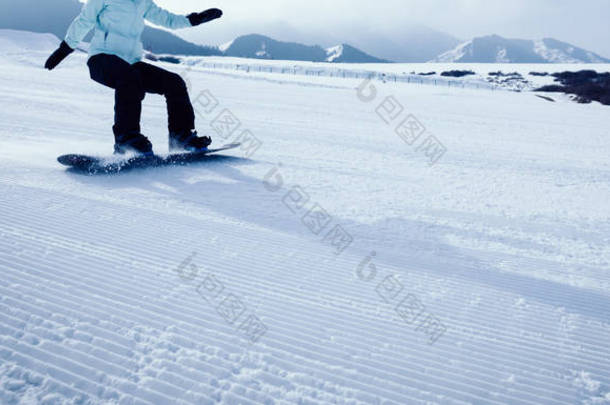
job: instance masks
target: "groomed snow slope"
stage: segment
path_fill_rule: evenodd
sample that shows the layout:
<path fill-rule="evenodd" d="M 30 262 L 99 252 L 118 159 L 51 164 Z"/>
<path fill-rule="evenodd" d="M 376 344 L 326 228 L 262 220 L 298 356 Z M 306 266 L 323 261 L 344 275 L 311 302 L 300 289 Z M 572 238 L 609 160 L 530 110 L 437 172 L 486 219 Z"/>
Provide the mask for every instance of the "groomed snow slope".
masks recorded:
<path fill-rule="evenodd" d="M 85 404 L 292 404 L 610 404 L 610 142 L 607 107 L 562 101 L 552 104 L 531 94 L 374 83 L 379 98 L 367 104 L 356 96 L 357 80 L 260 75 L 193 69 L 187 74 L 193 99 L 206 89 L 220 102 L 213 115 L 198 100 L 198 130 L 214 134 L 209 123 L 221 109 L 228 109 L 264 144 L 248 159 L 241 149 L 203 164 L 94 177 L 69 173 L 56 162 L 57 155 L 73 152 L 105 154 L 110 151 L 113 93 L 89 80 L 84 54 L 76 53 L 53 73 L 41 69 L 49 50 L 0 53 L 0 403 Z M 382 99 L 393 94 L 448 150 L 432 168 L 423 152 L 403 142 L 374 111 Z M 395 284 L 379 283 L 395 274 L 403 286 L 399 296 L 421 304 L 448 329 L 434 344 L 430 344 L 430 329 L 411 321 L 417 309 L 397 315 L 395 300 L 384 301 Z M 160 153 L 166 151 L 164 99 L 149 95 L 144 105 L 143 128 Z M 300 219 L 316 203 L 333 217 L 327 229 L 315 236 Z M 324 236 L 337 223 L 352 235 L 354 242 L 338 257 Z M 251 345 L 238 328 L 246 315 L 256 315 L 269 330 Z M 230 325 L 217 297 L 238 297 L 247 314 Z M 283 196 L 297 184 L 312 199 L 301 209 Z M 180 66 L 161 65 L 180 72 Z"/>

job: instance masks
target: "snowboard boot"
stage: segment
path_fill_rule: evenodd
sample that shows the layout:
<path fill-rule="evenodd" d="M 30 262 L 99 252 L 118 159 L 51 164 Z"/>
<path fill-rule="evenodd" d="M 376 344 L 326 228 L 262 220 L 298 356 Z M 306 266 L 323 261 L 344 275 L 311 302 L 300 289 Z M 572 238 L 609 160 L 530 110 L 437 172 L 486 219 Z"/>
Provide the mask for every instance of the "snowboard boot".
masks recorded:
<path fill-rule="evenodd" d="M 212 143 L 212 139 L 206 136 L 200 137 L 198 136 L 196 131 L 189 131 L 175 132 L 170 132 L 169 137 L 169 150 L 172 151 L 185 150 L 191 152 L 195 152 L 206 151 L 208 146 Z"/>
<path fill-rule="evenodd" d="M 141 134 L 137 133 L 131 133 L 133 134 L 119 135 L 115 135 L 114 154 L 120 154 L 133 153 L 146 156 L 152 156 L 153 152 L 152 145 L 148 138 Z"/>

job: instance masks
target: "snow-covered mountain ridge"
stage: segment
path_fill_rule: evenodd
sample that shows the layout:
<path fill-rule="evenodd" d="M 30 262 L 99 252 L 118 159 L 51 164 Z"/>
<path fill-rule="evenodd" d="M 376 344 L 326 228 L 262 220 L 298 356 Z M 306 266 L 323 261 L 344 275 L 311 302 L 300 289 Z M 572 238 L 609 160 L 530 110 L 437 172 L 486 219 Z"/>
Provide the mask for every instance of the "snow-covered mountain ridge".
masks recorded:
<path fill-rule="evenodd" d="M 475 38 L 459 45 L 454 49 L 440 55 L 430 62 L 451 63 L 609 63 L 610 60 L 594 53 L 554 39 L 549 38 L 537 40 L 508 39 L 497 35 L 488 36 Z"/>

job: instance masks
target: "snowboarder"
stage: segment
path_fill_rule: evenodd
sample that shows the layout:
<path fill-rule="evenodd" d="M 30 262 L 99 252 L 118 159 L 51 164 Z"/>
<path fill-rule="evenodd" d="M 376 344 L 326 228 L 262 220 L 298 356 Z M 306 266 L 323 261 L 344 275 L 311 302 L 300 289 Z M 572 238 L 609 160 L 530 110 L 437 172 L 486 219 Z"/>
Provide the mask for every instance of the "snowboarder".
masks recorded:
<path fill-rule="evenodd" d="M 153 155 L 152 145 L 148 138 L 140 133 L 140 122 L 142 103 L 146 93 L 165 95 L 167 103 L 170 150 L 181 149 L 194 152 L 205 150 L 211 143 L 211 137 L 198 137 L 194 124 L 195 118 L 193 109 L 184 80 L 178 75 L 142 61 L 143 47 L 141 35 L 145 27 L 145 19 L 157 25 L 172 29 L 177 29 L 199 25 L 222 17 L 222 11 L 215 8 L 186 16 L 176 15 L 157 6 L 153 0 L 88 0 L 81 12 L 70 25 L 65 39 L 46 62 L 45 68 L 52 70 L 73 51 L 90 31 L 95 28 L 93 38 L 90 45 L 88 65 L 92 80 L 115 90 L 115 120 L 113 128 L 115 139 L 115 153 L 122 154 L 127 152 L 146 155 Z"/>

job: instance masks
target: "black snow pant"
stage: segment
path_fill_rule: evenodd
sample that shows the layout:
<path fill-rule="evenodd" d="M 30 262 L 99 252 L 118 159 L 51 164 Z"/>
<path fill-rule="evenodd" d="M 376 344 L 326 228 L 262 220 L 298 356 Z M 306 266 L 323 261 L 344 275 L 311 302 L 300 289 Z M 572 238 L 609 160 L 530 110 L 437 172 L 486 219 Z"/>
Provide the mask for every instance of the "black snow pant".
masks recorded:
<path fill-rule="evenodd" d="M 136 133 L 140 133 L 140 123 L 142 107 L 142 102 L 146 93 L 164 95 L 167 101 L 168 125 L 170 133 L 188 131 L 195 129 L 195 117 L 193 107 L 190 100 L 185 82 L 179 75 L 143 62 L 138 62 L 131 65 L 117 56 L 105 54 L 100 54 L 91 57 L 88 62 L 91 79 L 103 85 L 115 89 L 115 119 L 113 130 L 115 136 Z"/>

